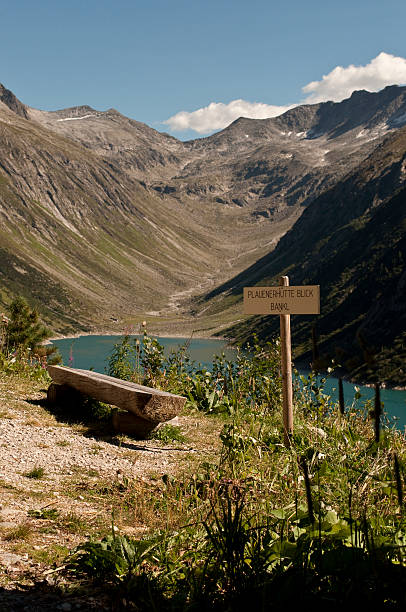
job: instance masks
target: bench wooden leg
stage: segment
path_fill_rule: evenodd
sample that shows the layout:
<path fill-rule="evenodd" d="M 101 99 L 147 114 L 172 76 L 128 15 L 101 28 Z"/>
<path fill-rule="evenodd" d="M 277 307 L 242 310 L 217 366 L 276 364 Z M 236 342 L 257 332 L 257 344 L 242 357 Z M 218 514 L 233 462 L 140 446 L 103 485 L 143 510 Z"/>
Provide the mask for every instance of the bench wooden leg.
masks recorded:
<path fill-rule="evenodd" d="M 47 391 L 47 402 L 51 405 L 60 404 L 66 406 L 73 404 L 78 401 L 81 396 L 81 394 L 77 391 L 68 385 L 64 384 L 51 383 Z"/>
<path fill-rule="evenodd" d="M 60 398 L 62 393 L 61 390 L 62 385 L 57 384 L 52 382 L 47 391 L 47 402 L 52 405 L 57 403 Z"/>
<path fill-rule="evenodd" d="M 123 412 L 116 410 L 113 412 L 112 421 L 114 430 L 118 433 L 124 433 L 135 437 L 139 439 L 143 439 L 147 438 L 148 434 L 156 428 L 158 424 L 141 418 L 128 411 Z"/>

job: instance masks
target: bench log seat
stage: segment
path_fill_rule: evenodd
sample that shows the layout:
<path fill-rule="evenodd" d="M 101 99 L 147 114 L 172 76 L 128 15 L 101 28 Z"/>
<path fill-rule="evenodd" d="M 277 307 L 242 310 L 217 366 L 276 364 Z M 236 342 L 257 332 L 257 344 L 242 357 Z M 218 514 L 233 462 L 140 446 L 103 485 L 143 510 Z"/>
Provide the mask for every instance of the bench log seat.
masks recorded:
<path fill-rule="evenodd" d="M 180 413 L 186 401 L 184 397 L 91 371 L 71 368 L 63 366 L 48 366 L 48 372 L 53 381 L 48 389 L 47 398 L 50 403 L 54 403 L 68 391 L 73 389 L 95 399 L 115 406 L 129 412 L 125 413 L 117 412 L 113 414 L 113 427 L 118 431 L 144 437 L 160 423 L 172 420 Z"/>

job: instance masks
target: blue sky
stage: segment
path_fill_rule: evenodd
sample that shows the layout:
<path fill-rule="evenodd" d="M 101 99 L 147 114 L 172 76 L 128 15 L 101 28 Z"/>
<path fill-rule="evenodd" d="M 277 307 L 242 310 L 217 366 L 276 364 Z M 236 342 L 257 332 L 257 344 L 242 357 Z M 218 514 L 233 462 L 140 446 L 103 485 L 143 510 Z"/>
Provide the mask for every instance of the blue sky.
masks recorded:
<path fill-rule="evenodd" d="M 404 29 L 406 18 L 406 3 L 402 0 L 361 0 L 321 1 L 317 0 L 280 2 L 260 0 L 188 0 L 72 0 L 68 2 L 56 0 L 0 0 L 0 81 L 28 105 L 48 111 L 85 103 L 101 110 L 113 107 L 126 115 L 182 138 L 203 135 L 232 119 L 239 112 L 254 116 L 276 113 L 293 104 L 343 96 L 359 84 L 376 89 L 396 81 L 406 83 L 406 40 Z M 229 106 L 234 100 L 265 105 L 261 107 L 244 104 Z M 301 89 L 313 81 L 321 82 L 306 92 Z M 358 71 L 348 72 L 349 65 L 359 67 Z M 339 65 L 347 72 L 332 72 Z M 212 103 L 224 105 L 206 108 Z M 188 114 L 207 108 L 192 116 Z"/>

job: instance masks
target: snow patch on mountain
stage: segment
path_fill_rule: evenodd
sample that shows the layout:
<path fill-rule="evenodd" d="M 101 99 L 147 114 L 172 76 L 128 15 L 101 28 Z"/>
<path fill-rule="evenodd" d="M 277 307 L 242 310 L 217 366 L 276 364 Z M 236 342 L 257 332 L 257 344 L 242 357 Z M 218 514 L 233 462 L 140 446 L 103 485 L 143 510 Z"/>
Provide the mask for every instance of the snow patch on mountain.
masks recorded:
<path fill-rule="evenodd" d="M 96 118 L 100 116 L 96 114 L 89 114 L 79 117 L 71 117 L 59 119 L 57 120 L 58 122 L 69 121 L 85 119 L 90 118 Z"/>

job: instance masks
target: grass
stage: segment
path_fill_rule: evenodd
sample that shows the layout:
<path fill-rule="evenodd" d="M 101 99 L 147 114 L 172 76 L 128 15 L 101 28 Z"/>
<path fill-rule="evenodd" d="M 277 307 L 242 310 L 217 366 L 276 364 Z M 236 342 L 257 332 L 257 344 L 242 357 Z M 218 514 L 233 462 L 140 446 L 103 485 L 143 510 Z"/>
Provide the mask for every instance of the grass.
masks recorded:
<path fill-rule="evenodd" d="M 280 414 L 280 393 L 276 376 L 278 364 L 274 349 L 268 352 L 257 347 L 249 364 L 244 357 L 234 366 L 219 359 L 213 367 L 213 373 L 197 372 L 183 378 L 177 373 L 172 384 L 184 384 L 183 393 L 189 397 L 189 409 L 207 413 L 206 422 L 214 420 L 221 425 L 219 453 L 210 460 L 197 462 L 177 475 L 169 474 L 142 484 L 127 480 L 99 490 L 98 495 L 122 497 L 114 517 L 123 530 L 128 519 L 148 526 L 143 540 L 121 535 L 119 530 L 100 542 L 84 543 L 72 555 L 70 568 L 77 580 L 84 575 L 96 582 L 103 558 L 103 578 L 109 582 L 112 594 L 124 590 L 127 601 L 140 601 L 134 577 L 149 588 L 148 605 L 166 609 L 203 609 L 230 610 L 244 602 L 262 610 L 294 603 L 297 592 L 302 592 L 305 602 L 312 607 L 320 606 L 323 601 L 344 605 L 370 598 L 379 601 L 402 601 L 398 585 L 406 567 L 402 543 L 406 538 L 401 475 L 406 458 L 405 438 L 400 432 L 382 429 L 379 443 L 375 442 L 374 426 L 368 418 L 369 404 L 364 415 L 349 405 L 344 416 L 323 390 L 323 381 L 305 380 L 303 390 L 296 393 L 295 427 L 290 447 L 285 447 Z M 162 380 L 156 371 L 155 382 L 170 388 L 172 371 L 166 366 L 166 379 Z M 386 583 L 371 585 L 366 576 L 384 572 Z M 119 583 L 111 572 L 120 567 Z"/>
<path fill-rule="evenodd" d="M 41 479 L 44 477 L 45 471 L 43 467 L 40 467 L 36 466 L 31 470 L 23 474 L 26 478 L 35 479 Z"/>
<path fill-rule="evenodd" d="M 32 534 L 33 530 L 31 525 L 27 523 L 23 523 L 13 528 L 8 530 L 7 530 L 3 536 L 5 540 L 9 542 L 13 542 L 23 540 L 28 540 Z"/>
<path fill-rule="evenodd" d="M 60 447 L 66 447 L 70 446 L 70 442 L 66 440 L 56 441 L 56 445 Z"/>
<path fill-rule="evenodd" d="M 48 520 L 56 520 L 59 516 L 59 511 L 55 508 L 43 508 L 40 510 L 29 510 L 28 512 L 28 516 L 39 519 Z"/>
<path fill-rule="evenodd" d="M 79 514 L 72 511 L 70 512 L 59 520 L 59 525 L 71 533 L 76 534 L 85 535 L 89 534 L 89 530 L 92 531 L 89 524 L 89 520 Z"/>
<path fill-rule="evenodd" d="M 289 568 L 295 567 L 312 581 L 304 598 L 316 604 L 325 596 L 336 602 L 340 597 L 333 571 L 341 572 L 343 584 L 351 584 L 354 554 L 372 575 L 379 568 L 387 573 L 390 588 L 396 598 L 395 579 L 404 562 L 402 549 L 396 543 L 404 527 L 393 461 L 393 451 L 402 456 L 399 464 L 405 465 L 405 447 L 403 435 L 386 430 L 379 446 L 374 446 L 372 425 L 358 413 L 350 410 L 344 419 L 337 412 L 310 417 L 297 409 L 294 439 L 291 449 L 284 448 L 278 413 L 259 411 L 239 415 L 224 423 L 221 454 L 215 463 L 201 463 L 197 470 L 176 477 L 167 475 L 154 483 L 136 484 L 130 481 L 97 490 L 102 496 L 120 495 L 128 518 L 147 524 L 149 536 L 145 540 L 117 537 L 104 540 L 103 548 L 80 548 L 72 560 L 76 577 L 82 572 L 97 576 L 96 554 L 119 547 L 115 563 L 124 564 L 119 588 L 125 588 L 126 581 L 135 572 L 148 582 L 158 576 L 160 587 L 175 609 L 184 609 L 174 595 L 183 592 L 184 602 L 202 610 L 202 597 L 218 610 L 231 609 L 252 588 L 252 605 L 259 606 L 264 594 L 276 605 L 280 603 L 276 584 L 280 583 L 286 599 L 292 602 L 298 582 Z M 320 545 L 329 555 L 333 573 L 312 555 Z M 128 583 L 126 597 L 135 601 L 138 591 Z M 139 556 L 140 545 L 143 551 L 151 546 L 153 551 L 145 562 Z M 136 555 L 136 569 L 125 568 L 129 555 Z M 370 588 L 360 577 L 359 591 L 365 596 Z M 343 566 L 341 560 L 346 551 L 351 554 Z M 151 602 L 158 606 L 159 594 L 155 593 Z M 114 592 L 115 578 L 107 578 Z M 118 514 L 114 516 L 122 525 L 124 516 Z M 147 569 L 153 557 L 155 570 Z M 380 587 L 372 590 L 381 597 Z"/>
<path fill-rule="evenodd" d="M 400 602 L 399 586 L 403 582 L 405 529 L 404 484 L 406 457 L 405 437 L 399 432 L 382 428 L 379 443 L 375 443 L 374 425 L 368 416 L 369 404 L 363 414 L 347 403 L 344 416 L 311 378 L 295 396 L 295 427 L 290 449 L 285 447 L 281 425 L 276 353 L 258 350 L 249 364 L 242 359 L 235 367 L 218 360 L 211 375 L 204 371 L 184 375 L 165 366 L 165 377 L 155 371 L 156 382 L 169 390 L 172 383 L 188 397 L 188 408 L 180 419 L 181 429 L 164 427 L 164 445 L 175 444 L 176 461 L 161 468 L 155 459 L 151 467 L 135 477 L 119 471 L 110 477 L 81 467 L 55 485 L 59 495 L 41 502 L 42 509 L 29 511 L 31 534 L 9 541 L 45 564 L 54 562 L 67 567 L 58 578 L 77 588 L 94 589 L 102 583 L 104 593 L 113 601 L 125 599 L 128 605 L 161 610 L 231 610 L 242 604 L 264 610 L 292 605 L 297 592 L 302 594 L 304 606 L 316 608 L 328 601 L 331 609 L 371 600 L 385 608 L 386 601 Z M 169 453 L 154 442 L 137 442 L 137 452 L 130 450 L 131 438 L 119 436 L 121 447 L 115 451 L 134 454 L 140 461 L 151 448 L 167 461 Z M 7 505 L 21 503 L 22 491 L 1 487 Z M 192 447 L 182 449 L 176 437 L 180 432 Z M 63 561 L 63 548 L 72 551 Z M 381 582 L 367 577 L 384 576 Z M 99 451 L 97 442 L 92 450 Z"/>
<path fill-rule="evenodd" d="M 36 548 L 32 548 L 30 551 L 30 558 L 37 563 L 42 564 L 46 566 L 60 565 L 69 553 L 69 547 L 55 543 L 40 549 Z"/>
<path fill-rule="evenodd" d="M 174 425 L 168 424 L 164 424 L 150 434 L 150 439 L 158 440 L 164 443 L 178 442 L 182 443 L 186 442 L 186 438 L 182 432 L 180 427 Z"/>

